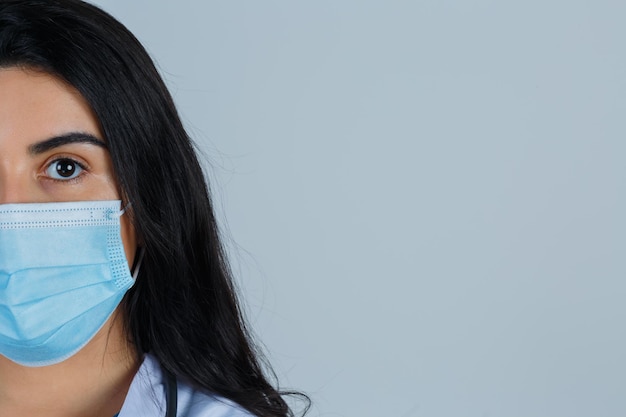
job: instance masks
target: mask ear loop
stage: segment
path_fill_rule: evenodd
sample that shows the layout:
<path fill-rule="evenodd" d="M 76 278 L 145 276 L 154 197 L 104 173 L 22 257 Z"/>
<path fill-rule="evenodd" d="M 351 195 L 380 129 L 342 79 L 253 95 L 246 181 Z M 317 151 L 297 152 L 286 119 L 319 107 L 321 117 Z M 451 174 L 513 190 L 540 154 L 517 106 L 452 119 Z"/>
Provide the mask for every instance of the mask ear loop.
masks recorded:
<path fill-rule="evenodd" d="M 145 251 L 144 247 L 139 247 L 138 250 L 137 257 L 132 273 L 132 279 L 136 281 L 141 265 L 142 261 L 144 257 Z"/>
<path fill-rule="evenodd" d="M 121 217 L 132 204 L 133 203 L 129 202 L 117 213 L 118 217 Z"/>
<path fill-rule="evenodd" d="M 145 252 L 145 251 L 144 247 L 139 247 L 136 256 L 137 257 L 133 267 L 132 276 L 133 280 L 136 281 L 141 265 Z M 117 214 L 118 217 L 121 217 L 132 204 L 130 201 L 129 203 L 120 210 Z"/>

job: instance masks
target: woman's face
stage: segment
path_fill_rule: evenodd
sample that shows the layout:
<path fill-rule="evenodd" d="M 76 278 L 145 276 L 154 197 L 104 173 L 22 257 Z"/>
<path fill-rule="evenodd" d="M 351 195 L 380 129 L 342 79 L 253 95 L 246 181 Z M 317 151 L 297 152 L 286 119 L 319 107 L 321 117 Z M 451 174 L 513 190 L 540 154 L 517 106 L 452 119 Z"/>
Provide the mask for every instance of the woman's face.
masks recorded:
<path fill-rule="evenodd" d="M 120 199 L 120 194 L 109 154 L 97 120 L 87 103 L 77 91 L 57 78 L 41 72 L 10 67 L 0 69 L 0 204 L 13 203 L 31 203 Z M 134 259 L 136 247 L 135 232 L 126 214 L 121 217 L 122 237 L 129 264 Z"/>

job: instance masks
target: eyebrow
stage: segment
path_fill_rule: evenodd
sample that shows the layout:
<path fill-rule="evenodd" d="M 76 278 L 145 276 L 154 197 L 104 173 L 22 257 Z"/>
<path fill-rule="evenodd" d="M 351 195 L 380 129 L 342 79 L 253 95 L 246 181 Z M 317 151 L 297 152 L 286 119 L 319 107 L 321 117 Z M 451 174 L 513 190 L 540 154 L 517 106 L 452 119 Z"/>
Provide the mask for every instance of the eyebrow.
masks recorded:
<path fill-rule="evenodd" d="M 106 149 L 107 147 L 105 142 L 91 134 L 79 132 L 72 132 L 62 135 L 53 137 L 33 144 L 29 146 L 29 153 L 32 155 L 37 155 L 67 144 L 82 143 L 95 145 Z"/>

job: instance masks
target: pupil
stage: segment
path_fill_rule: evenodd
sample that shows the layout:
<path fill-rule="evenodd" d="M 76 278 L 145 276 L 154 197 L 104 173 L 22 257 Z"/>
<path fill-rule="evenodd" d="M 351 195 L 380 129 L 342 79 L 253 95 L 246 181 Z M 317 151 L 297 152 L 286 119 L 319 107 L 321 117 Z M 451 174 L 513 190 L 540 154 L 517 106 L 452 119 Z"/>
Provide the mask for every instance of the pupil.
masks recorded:
<path fill-rule="evenodd" d="M 75 166 L 73 162 L 69 161 L 61 161 L 56 165 L 56 170 L 59 175 L 63 177 L 70 177 L 75 171 Z"/>

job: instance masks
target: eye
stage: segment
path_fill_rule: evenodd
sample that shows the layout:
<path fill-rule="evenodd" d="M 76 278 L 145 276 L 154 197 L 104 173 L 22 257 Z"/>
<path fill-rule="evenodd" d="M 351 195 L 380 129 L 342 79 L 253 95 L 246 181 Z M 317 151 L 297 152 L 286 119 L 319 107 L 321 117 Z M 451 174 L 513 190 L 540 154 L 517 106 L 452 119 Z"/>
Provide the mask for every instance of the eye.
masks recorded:
<path fill-rule="evenodd" d="M 46 174 L 51 178 L 57 180 L 70 180 L 78 177 L 83 170 L 84 169 L 82 165 L 76 161 L 68 158 L 61 158 L 63 159 L 58 159 L 51 162 L 46 169 Z"/>

